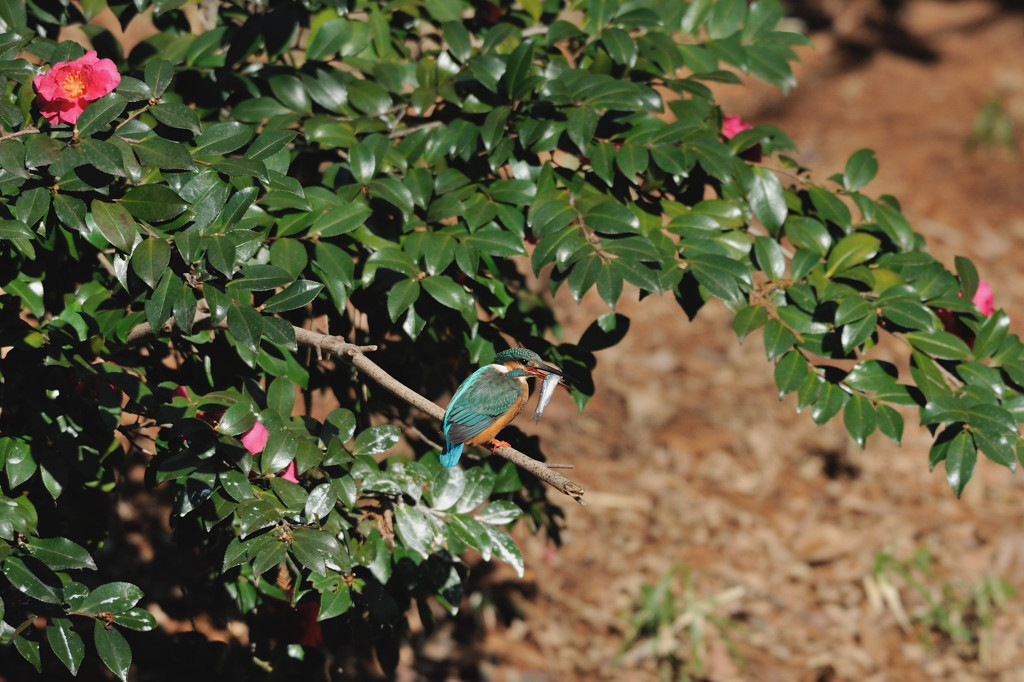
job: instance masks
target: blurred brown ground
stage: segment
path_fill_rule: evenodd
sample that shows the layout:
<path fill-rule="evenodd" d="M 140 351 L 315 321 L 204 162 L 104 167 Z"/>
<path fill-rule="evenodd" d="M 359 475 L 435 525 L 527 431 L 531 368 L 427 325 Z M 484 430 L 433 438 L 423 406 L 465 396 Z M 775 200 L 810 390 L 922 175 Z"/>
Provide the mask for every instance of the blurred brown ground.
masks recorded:
<path fill-rule="evenodd" d="M 530 433 L 539 432 L 549 460 L 574 464 L 571 477 L 587 487 L 587 508 L 567 502 L 565 545 L 556 551 L 541 538 L 518 532 L 528 565 L 525 585 L 501 568 L 487 578 L 493 599 L 517 615 L 503 619 L 503 608 L 484 609 L 479 626 L 488 628 L 473 653 L 441 631 L 428 640 L 423 652 L 436 660 L 456 658 L 495 681 L 658 680 L 654 662 L 636 657 L 614 668 L 612 662 L 627 627 L 624 616 L 643 583 L 654 583 L 678 561 L 691 569 L 699 600 L 740 585 L 745 595 L 718 612 L 744 624 L 736 638 L 747 668 L 732 662 L 720 637 L 708 631 L 704 674 L 707 680 L 1006 680 L 1024 680 L 1024 478 L 983 460 L 961 500 L 954 499 L 940 467 L 928 473 L 929 437 L 909 410 L 902 449 L 876 434 L 862 452 L 836 423 L 820 428 L 788 398 L 780 402 L 757 334 L 738 347 L 726 309 L 708 305 L 691 324 L 670 297 L 634 297 L 618 309 L 632 321 L 624 342 L 598 355 L 595 396 L 583 415 L 576 415 L 569 401 L 556 397 L 539 426 L 520 426 Z M 881 170 L 866 192 L 897 196 L 914 228 L 926 236 L 932 252 L 950 266 L 958 253 L 970 257 L 1013 319 L 1024 320 L 1024 294 L 1017 252 L 1024 240 L 1024 157 L 1019 141 L 1015 151 L 967 152 L 971 125 L 986 99 L 997 95 L 1020 129 L 1024 124 L 1024 15 L 988 0 L 910 0 L 899 14 L 885 14 L 877 1 L 865 3 L 812 34 L 816 49 L 803 51 L 797 86 L 787 97 L 765 86 L 718 88 L 723 109 L 755 123 L 777 125 L 797 142 L 797 159 L 822 182 L 860 147 L 876 149 Z M 990 653 L 980 658 L 976 646 L 953 646 L 939 635 L 902 630 L 891 609 L 875 610 L 864 587 L 878 553 L 887 550 L 904 559 L 924 545 L 935 554 L 928 586 L 972 585 L 985 576 L 1005 577 L 1020 594 L 994 621 Z M 556 300 L 567 340 L 575 340 L 604 305 L 594 296 L 577 307 L 563 288 Z M 897 579 L 905 609 L 912 615 L 923 603 Z M 415 679 L 424 673 L 404 666 L 401 679 Z"/>

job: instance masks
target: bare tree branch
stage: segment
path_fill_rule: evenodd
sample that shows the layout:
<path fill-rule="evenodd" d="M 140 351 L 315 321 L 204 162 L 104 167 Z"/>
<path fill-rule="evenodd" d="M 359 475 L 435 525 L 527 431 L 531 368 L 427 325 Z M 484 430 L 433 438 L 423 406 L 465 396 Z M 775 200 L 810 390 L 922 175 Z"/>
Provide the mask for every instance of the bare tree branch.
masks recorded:
<path fill-rule="evenodd" d="M 348 343 L 341 338 L 294 326 L 297 344 L 329 353 L 350 364 L 403 401 L 439 421 L 443 419 L 444 409 L 401 383 L 367 357 L 364 353 L 376 350 L 377 346 L 360 346 Z M 585 490 L 582 486 L 566 478 L 546 465 L 507 445 L 494 449 L 495 453 L 530 473 L 581 504 L 585 504 L 582 498 Z M 155 336 L 154 331 L 147 322 L 134 326 L 125 337 L 128 344 L 137 344 Z M 227 322 L 213 323 L 211 316 L 205 312 L 198 312 L 192 330 L 228 330 Z M 159 332 L 168 334 L 181 333 L 173 319 L 163 324 Z"/>

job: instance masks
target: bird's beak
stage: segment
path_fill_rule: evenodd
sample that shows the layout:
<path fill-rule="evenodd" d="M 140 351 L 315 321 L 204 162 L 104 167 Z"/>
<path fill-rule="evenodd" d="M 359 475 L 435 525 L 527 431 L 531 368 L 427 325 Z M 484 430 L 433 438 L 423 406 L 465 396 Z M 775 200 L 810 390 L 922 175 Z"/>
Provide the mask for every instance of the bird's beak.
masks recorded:
<path fill-rule="evenodd" d="M 564 373 L 558 368 L 542 363 L 537 363 L 537 365 L 526 367 L 527 371 L 534 375 L 542 378 L 548 374 L 555 374 L 561 377 L 564 377 Z"/>

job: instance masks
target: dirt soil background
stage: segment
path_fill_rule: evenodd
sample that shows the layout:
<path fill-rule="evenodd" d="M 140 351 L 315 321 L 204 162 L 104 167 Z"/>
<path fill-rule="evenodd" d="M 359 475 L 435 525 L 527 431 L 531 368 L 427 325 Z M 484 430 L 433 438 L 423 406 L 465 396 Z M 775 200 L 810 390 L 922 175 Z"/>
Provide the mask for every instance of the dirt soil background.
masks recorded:
<path fill-rule="evenodd" d="M 658 679 L 656 660 L 638 651 L 614 662 L 628 625 L 626 617 L 643 584 L 654 584 L 676 565 L 688 568 L 695 592 L 688 601 L 681 578 L 671 582 L 680 611 L 723 596 L 737 598 L 711 611 L 742 626 L 733 635 L 744 664 L 737 664 L 714 629 L 705 627 L 703 680 L 1024 680 L 1024 477 L 982 460 L 961 501 L 953 497 L 941 468 L 928 472 L 929 435 L 908 410 L 902 449 L 876 433 L 861 451 L 837 422 L 820 428 L 788 398 L 780 402 L 758 335 L 738 346 L 727 310 L 711 304 L 689 323 L 671 297 L 634 298 L 618 309 L 632 321 L 623 343 L 598 355 L 595 397 L 582 415 L 557 396 L 537 429 L 550 460 L 575 465 L 570 476 L 587 487 L 586 508 L 565 500 L 566 530 L 562 548 L 518 529 L 528 570 L 524 582 L 502 567 L 487 577 L 495 605 L 477 612 L 475 646 L 440 632 L 421 645 L 427 660 L 455 662 L 458 677 L 510 681 Z M 820 181 L 842 169 L 849 154 L 865 146 L 877 151 L 881 171 L 867 192 L 897 196 L 915 229 L 926 236 L 931 252 L 951 267 L 956 254 L 969 256 L 1013 320 L 1024 320 L 1019 251 L 1024 241 L 1024 156 L 1019 142 L 1015 151 L 971 152 L 966 147 L 975 118 L 987 99 L 996 96 L 1019 127 L 1024 124 L 1024 16 L 1008 2 L 911 0 L 896 14 L 873 0 L 815 4 L 821 15 L 811 21 L 815 49 L 802 50 L 797 87 L 786 96 L 765 86 L 719 88 L 723 109 L 755 123 L 779 126 L 800 148 L 794 156 Z M 890 572 L 897 599 L 881 599 L 872 568 L 881 552 L 906 561 L 924 547 L 934 555 L 926 570 L 912 572 L 952 614 L 982 635 L 980 642 L 959 643 L 913 620 L 926 604 L 904 580 Z M 1019 594 L 995 614 L 990 628 L 979 627 L 969 594 L 987 578 L 1004 578 Z M 556 301 L 568 340 L 575 340 L 605 306 L 594 296 L 577 307 L 563 288 Z M 406 655 L 399 679 L 436 678 Z M 677 654 L 692 661 L 683 631 Z M 901 627 L 899 605 L 912 621 Z"/>

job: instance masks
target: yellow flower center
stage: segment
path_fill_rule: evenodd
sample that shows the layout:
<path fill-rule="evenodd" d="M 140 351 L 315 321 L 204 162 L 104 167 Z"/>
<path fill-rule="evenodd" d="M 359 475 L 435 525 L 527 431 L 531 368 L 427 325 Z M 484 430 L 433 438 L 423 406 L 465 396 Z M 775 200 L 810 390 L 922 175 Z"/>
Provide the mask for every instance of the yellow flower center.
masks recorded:
<path fill-rule="evenodd" d="M 75 99 L 79 97 L 85 92 L 86 88 L 81 72 L 76 71 L 66 76 L 61 84 L 62 87 L 69 99 Z"/>

